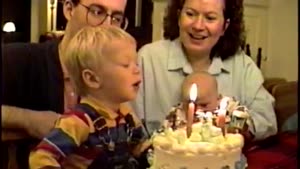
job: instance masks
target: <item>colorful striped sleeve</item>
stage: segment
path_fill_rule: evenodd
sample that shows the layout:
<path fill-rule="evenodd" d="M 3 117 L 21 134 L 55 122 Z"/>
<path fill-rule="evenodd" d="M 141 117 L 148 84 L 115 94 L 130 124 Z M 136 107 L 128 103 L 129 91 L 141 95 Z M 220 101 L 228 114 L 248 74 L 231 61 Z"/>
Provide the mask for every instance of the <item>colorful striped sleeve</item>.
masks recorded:
<path fill-rule="evenodd" d="M 31 169 L 38 169 L 46 167 L 56 167 L 60 168 L 59 162 L 71 153 L 85 141 L 88 137 L 90 130 L 89 121 L 90 119 L 82 113 L 70 113 L 62 116 L 57 122 L 55 127 L 41 142 L 30 154 L 29 164 Z"/>

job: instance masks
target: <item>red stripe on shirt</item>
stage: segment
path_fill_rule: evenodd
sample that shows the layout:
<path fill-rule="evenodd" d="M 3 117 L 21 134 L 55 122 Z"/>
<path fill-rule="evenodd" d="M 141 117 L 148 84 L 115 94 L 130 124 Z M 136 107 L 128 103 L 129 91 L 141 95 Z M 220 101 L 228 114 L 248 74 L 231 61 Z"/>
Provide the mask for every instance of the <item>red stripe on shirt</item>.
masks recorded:
<path fill-rule="evenodd" d="M 74 115 L 76 116 L 84 122 L 89 126 L 88 120 L 87 119 L 85 115 L 86 113 L 78 111 L 69 111 L 65 113 L 64 113 L 62 117 L 63 118 L 64 118 Z"/>

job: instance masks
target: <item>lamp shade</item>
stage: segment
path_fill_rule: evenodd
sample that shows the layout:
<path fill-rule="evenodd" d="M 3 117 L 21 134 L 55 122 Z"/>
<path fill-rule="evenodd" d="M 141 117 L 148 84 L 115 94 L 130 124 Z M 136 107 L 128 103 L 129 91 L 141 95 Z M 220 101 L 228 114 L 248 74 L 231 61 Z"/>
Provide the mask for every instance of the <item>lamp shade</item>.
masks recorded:
<path fill-rule="evenodd" d="M 3 31 L 6 32 L 15 32 L 16 30 L 15 24 L 12 22 L 6 22 L 3 27 Z"/>

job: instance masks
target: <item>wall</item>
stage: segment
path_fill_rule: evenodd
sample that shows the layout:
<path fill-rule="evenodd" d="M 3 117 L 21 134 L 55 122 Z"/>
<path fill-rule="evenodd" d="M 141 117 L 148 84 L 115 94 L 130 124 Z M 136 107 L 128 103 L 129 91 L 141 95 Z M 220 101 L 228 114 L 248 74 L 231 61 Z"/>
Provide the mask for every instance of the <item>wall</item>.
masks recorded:
<path fill-rule="evenodd" d="M 165 0 L 153 0 L 154 2 L 154 11 L 152 15 L 153 30 L 152 33 L 152 41 L 156 41 L 162 39 L 163 35 L 163 30 L 162 32 L 163 26 L 163 18 L 166 6 L 167 6 L 167 1 Z"/>
<path fill-rule="evenodd" d="M 51 15 L 50 10 L 51 12 L 50 6 L 51 8 L 50 1 L 51 0 L 31 0 L 31 32 L 30 41 L 33 42 L 38 42 L 39 38 L 40 35 L 45 33 L 51 30 L 51 20 L 50 22 Z M 53 26 L 55 30 L 56 24 L 56 7 L 53 12 L 54 24 Z M 55 7 L 57 4 L 57 0 L 55 0 Z"/>
<path fill-rule="evenodd" d="M 40 11 L 39 9 L 43 7 L 39 4 L 41 3 L 43 3 L 39 1 L 41 0 L 31 0 L 31 28 L 30 41 L 33 42 L 38 42 L 39 37 L 40 25 L 39 16 L 40 18 Z"/>
<path fill-rule="evenodd" d="M 298 80 L 298 18 L 298 0 L 271 0 L 270 2 L 268 18 L 269 22 L 268 33 L 268 54 L 267 69 L 266 76 L 271 77 L 283 77 L 289 80 Z"/>
<path fill-rule="evenodd" d="M 267 5 L 259 4 L 250 4 L 250 2 L 244 5 L 244 16 L 245 26 L 246 40 L 246 44 L 249 44 L 251 55 L 250 55 L 253 60 L 257 63 L 258 63 L 258 57 L 257 59 L 258 49 L 261 48 L 262 50 L 261 54 L 262 58 L 260 61 L 261 61 L 260 68 L 264 76 L 265 74 L 266 76 L 266 59 L 264 59 L 268 57 L 268 38 L 267 34 L 268 30 L 268 3 Z"/>

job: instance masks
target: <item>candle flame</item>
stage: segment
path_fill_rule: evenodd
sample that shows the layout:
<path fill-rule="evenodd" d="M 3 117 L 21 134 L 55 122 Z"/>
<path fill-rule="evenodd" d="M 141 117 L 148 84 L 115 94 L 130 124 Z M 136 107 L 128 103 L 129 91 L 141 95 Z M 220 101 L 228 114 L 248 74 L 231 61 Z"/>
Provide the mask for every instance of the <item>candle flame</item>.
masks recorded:
<path fill-rule="evenodd" d="M 226 109 L 228 101 L 229 101 L 229 98 L 226 98 L 226 97 L 222 99 L 220 103 L 220 109 Z"/>
<path fill-rule="evenodd" d="M 194 102 L 196 100 L 197 96 L 197 91 L 198 93 L 197 89 L 197 85 L 194 83 L 193 83 L 190 90 L 190 100 Z"/>

